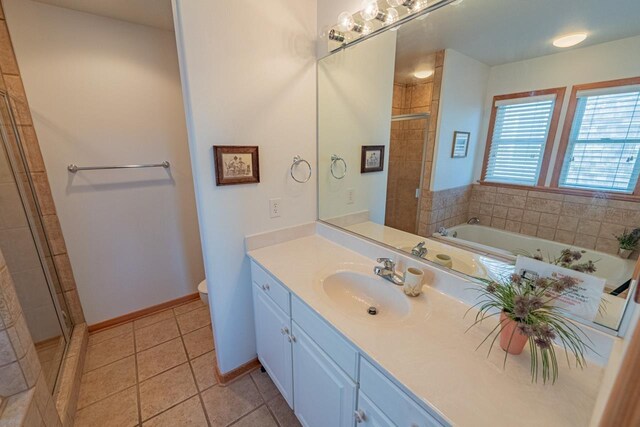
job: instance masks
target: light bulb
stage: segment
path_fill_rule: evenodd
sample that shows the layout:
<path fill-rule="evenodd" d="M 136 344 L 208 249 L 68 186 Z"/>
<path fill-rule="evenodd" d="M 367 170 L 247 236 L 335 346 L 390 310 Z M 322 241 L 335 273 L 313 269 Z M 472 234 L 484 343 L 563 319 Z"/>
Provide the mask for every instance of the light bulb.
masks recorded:
<path fill-rule="evenodd" d="M 352 15 L 348 12 L 343 12 L 339 15 L 338 20 L 338 26 L 340 30 L 345 31 L 351 31 L 352 29 L 355 25 L 355 21 Z"/>
<path fill-rule="evenodd" d="M 387 11 L 387 17 L 386 15 L 385 25 L 389 25 L 394 23 L 398 20 L 399 16 L 398 12 L 396 9 L 390 8 Z"/>
<path fill-rule="evenodd" d="M 369 22 L 365 22 L 362 26 L 361 34 L 365 36 L 370 35 L 373 30 L 373 25 Z"/>
<path fill-rule="evenodd" d="M 387 3 L 392 7 L 396 7 L 401 6 L 404 2 L 404 0 L 387 0 Z"/>
<path fill-rule="evenodd" d="M 360 13 L 362 17 L 366 21 L 370 21 L 376 18 L 379 13 L 379 9 L 378 5 L 377 0 L 368 0 L 365 4 L 361 12 Z"/>
<path fill-rule="evenodd" d="M 411 7 L 411 12 L 417 12 L 427 7 L 428 5 L 428 0 L 417 0 Z"/>

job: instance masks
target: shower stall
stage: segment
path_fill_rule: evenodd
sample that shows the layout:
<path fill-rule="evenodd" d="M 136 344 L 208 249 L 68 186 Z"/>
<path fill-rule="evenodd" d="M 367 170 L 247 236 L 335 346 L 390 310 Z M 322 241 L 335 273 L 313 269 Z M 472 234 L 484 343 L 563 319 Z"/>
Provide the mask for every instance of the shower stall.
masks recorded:
<path fill-rule="evenodd" d="M 7 93 L 0 92 L 0 248 L 15 286 L 19 301 L 36 349 L 48 387 L 53 392 L 69 338 L 73 326 L 68 315 L 68 310 L 54 262 L 50 245 L 44 232 L 41 210 L 36 195 L 36 188 L 29 172 L 30 165 L 25 154 L 22 128 L 17 125 L 12 114 Z"/>

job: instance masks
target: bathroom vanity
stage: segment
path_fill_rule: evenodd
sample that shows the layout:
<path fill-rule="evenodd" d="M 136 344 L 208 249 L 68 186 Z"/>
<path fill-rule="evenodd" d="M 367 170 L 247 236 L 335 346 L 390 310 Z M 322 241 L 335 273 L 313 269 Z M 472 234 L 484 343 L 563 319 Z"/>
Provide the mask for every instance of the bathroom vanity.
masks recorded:
<path fill-rule="evenodd" d="M 470 305 L 439 290 L 448 286 L 463 292 L 474 292 L 463 278 L 401 256 L 396 258 L 404 267 L 417 266 L 424 270 L 430 282 L 418 298 L 406 297 L 401 288 L 373 274 L 374 259 L 334 242 L 321 234 L 334 232 L 322 224 L 320 233 L 250 251 L 258 358 L 302 424 L 306 426 L 367 426 L 514 425 L 589 425 L 603 374 L 602 367 L 591 361 L 584 370 L 563 368 L 555 385 L 531 382 L 528 356 L 510 357 L 503 369 L 504 353 L 497 347 L 487 356 L 487 346 L 476 349 L 492 326 L 490 322 L 466 332 L 475 313 L 465 314 Z M 350 240 L 369 254 L 378 249 L 379 256 L 390 256 L 386 249 L 345 234 L 344 239 Z M 367 314 L 369 304 L 377 307 L 378 315 Z"/>

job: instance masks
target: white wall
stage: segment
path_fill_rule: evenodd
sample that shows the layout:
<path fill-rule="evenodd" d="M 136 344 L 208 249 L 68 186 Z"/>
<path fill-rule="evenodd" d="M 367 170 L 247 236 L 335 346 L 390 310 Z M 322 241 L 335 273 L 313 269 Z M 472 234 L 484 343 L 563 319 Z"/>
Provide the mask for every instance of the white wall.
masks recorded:
<path fill-rule="evenodd" d="M 227 2 L 222 11 L 217 3 L 206 0 L 173 0 L 175 21 L 188 122 L 189 144 L 193 167 L 200 226 L 219 367 L 222 372 L 227 372 L 256 357 L 249 260 L 245 255 L 243 238 L 247 235 L 316 220 L 316 175 L 306 184 L 294 183 L 288 175 L 294 155 L 300 155 L 314 165 L 316 157 L 316 81 L 315 70 L 316 1 L 312 0 L 274 0 L 267 2 L 240 0 Z M 214 145 L 259 145 L 261 183 L 223 187 L 215 187 L 212 147 Z M 281 218 L 269 219 L 269 198 L 282 198 Z"/>
<path fill-rule="evenodd" d="M 474 162 L 475 156 L 480 152 L 479 143 L 483 138 L 481 131 L 486 88 L 490 67 L 476 60 L 451 49 L 446 49 L 444 62 L 438 119 L 438 123 L 431 184 L 431 191 L 438 191 L 472 184 L 473 180 Z M 471 132 L 467 157 L 463 158 L 451 158 L 454 131 Z"/>
<path fill-rule="evenodd" d="M 204 278 L 197 223 L 174 33 L 25 0 L 7 0 L 3 3 L 48 173 L 49 179 L 87 321 L 91 324 L 164 302 L 194 292 L 198 282 Z M 70 163 L 84 165 L 153 163 L 171 161 L 171 169 L 118 170 L 69 173 L 65 167 Z"/>
<path fill-rule="evenodd" d="M 319 199 L 323 201 L 319 207 L 319 218 L 327 219 L 367 210 L 370 220 L 383 225 L 385 221 L 386 195 L 388 170 L 396 38 L 397 32 L 389 31 L 321 60 L 318 65 L 318 158 Z M 361 158 L 361 149 L 362 145 L 385 145 L 384 171 L 360 174 Z M 344 159 L 348 166 L 346 176 L 342 179 L 336 179 L 330 174 L 331 157 L 334 153 Z M 355 195 L 353 204 L 348 202 L 347 191 L 353 191 Z M 337 173 L 343 172 L 342 163 L 335 167 Z"/>
<path fill-rule="evenodd" d="M 494 96 L 498 95 L 559 87 L 568 87 L 555 141 L 546 184 L 550 183 L 557 148 L 561 135 L 572 86 L 576 84 L 582 84 L 623 78 L 640 76 L 640 36 L 634 37 L 546 56 L 524 61 L 491 67 L 485 103 L 482 136 L 479 146 L 479 154 L 476 159 L 474 171 L 475 179 L 480 178 L 492 101 Z"/>

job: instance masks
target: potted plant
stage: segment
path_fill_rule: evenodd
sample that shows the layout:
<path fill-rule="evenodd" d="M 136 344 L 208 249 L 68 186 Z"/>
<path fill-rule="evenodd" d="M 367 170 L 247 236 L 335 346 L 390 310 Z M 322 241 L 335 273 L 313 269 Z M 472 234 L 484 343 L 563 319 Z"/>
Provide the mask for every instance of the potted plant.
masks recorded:
<path fill-rule="evenodd" d="M 622 258 L 627 259 L 636 248 L 640 239 L 640 229 L 637 228 L 629 232 L 625 229 L 622 234 L 618 235 L 614 235 L 618 241 L 619 245 L 618 255 Z"/>
<path fill-rule="evenodd" d="M 530 351 L 532 381 L 537 381 L 540 374 L 545 384 L 550 378 L 554 383 L 558 376 L 558 366 L 553 341 L 557 342 L 565 349 L 569 363 L 569 353 L 573 355 L 576 365 L 582 368 L 585 364 L 584 352 L 591 347 L 581 339 L 586 336 L 564 316 L 564 310 L 554 305 L 554 301 L 563 296 L 576 292 L 578 281 L 573 277 L 556 275 L 550 278 L 527 279 L 515 273 L 503 281 L 485 280 L 486 285 L 475 289 L 480 292 L 480 301 L 471 308 L 479 307 L 474 322 L 469 329 L 490 317 L 499 316 L 500 320 L 478 347 L 479 348 L 493 336 L 488 353 L 490 354 L 498 337 L 501 347 L 505 352 L 504 365 L 509 354 L 517 355 L 521 353 L 528 342 Z"/>
<path fill-rule="evenodd" d="M 545 260 L 540 249 L 537 249 L 535 254 L 529 257 L 537 260 L 546 262 L 566 268 L 583 273 L 592 274 L 597 271 L 594 261 L 591 260 L 581 261 L 583 255 L 587 252 L 583 250 L 574 250 L 566 248 L 561 251 L 560 256 L 555 258 L 549 255 L 547 256 L 547 260 Z"/>

